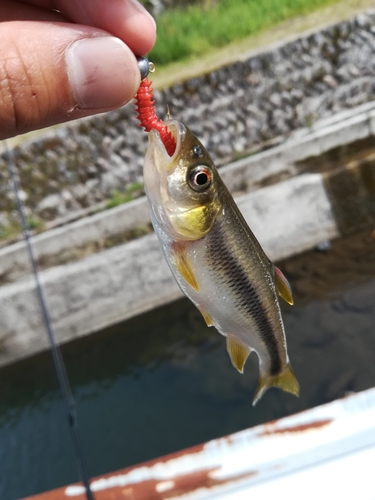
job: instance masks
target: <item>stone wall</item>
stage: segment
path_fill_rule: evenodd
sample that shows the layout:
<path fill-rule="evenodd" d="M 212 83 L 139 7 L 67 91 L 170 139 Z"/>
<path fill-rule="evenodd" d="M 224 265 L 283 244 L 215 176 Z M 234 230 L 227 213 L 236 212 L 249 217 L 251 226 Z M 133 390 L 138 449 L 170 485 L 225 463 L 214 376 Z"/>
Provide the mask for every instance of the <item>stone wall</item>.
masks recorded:
<path fill-rule="evenodd" d="M 357 105 L 375 99 L 375 10 L 334 26 L 205 75 L 179 83 L 161 92 L 155 91 L 158 115 L 164 117 L 167 103 L 173 117 L 186 123 L 200 138 L 219 165 L 247 154 L 257 147 L 265 146 L 299 128 L 313 124 L 316 120 Z M 142 168 L 147 136 L 136 124 L 132 104 L 119 110 L 60 127 L 16 148 L 14 152 L 28 211 L 43 221 L 52 221 L 96 204 L 111 196 L 114 190 L 124 190 L 133 183 L 142 181 Z M 16 215 L 4 158 L 0 157 L 0 235 Z"/>

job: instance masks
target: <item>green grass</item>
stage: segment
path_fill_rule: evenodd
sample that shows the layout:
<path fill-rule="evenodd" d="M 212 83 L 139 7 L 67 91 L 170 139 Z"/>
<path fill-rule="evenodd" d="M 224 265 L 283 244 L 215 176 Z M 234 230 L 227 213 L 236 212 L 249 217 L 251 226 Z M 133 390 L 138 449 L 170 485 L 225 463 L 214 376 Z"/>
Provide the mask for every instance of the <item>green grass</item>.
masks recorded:
<path fill-rule="evenodd" d="M 107 201 L 106 206 L 107 209 L 113 208 L 137 198 L 144 193 L 144 188 L 143 184 L 139 183 L 134 183 L 129 185 L 126 190 L 122 192 L 118 190 L 114 190 L 111 198 Z"/>
<path fill-rule="evenodd" d="M 157 18 L 158 31 L 157 42 L 148 58 L 160 67 L 168 64 L 205 54 L 230 43 L 260 32 L 290 18 L 305 14 L 331 4 L 337 3 L 339 0 L 218 0 L 217 4 L 207 8 L 195 6 L 190 6 L 185 9 L 177 8 L 166 11 Z"/>
<path fill-rule="evenodd" d="M 0 241 L 11 240 L 20 235 L 22 231 L 20 224 L 17 222 L 10 221 L 4 226 L 0 226 Z M 30 231 L 36 231 L 37 233 L 43 230 L 44 222 L 36 216 L 30 215 L 27 219 L 27 226 Z"/>

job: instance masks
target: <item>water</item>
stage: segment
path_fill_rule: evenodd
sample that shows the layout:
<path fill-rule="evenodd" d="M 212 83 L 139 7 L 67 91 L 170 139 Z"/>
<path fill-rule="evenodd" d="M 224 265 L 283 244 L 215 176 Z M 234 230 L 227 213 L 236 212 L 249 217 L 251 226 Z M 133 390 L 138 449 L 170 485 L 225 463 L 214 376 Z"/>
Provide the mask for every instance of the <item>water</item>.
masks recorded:
<path fill-rule="evenodd" d="M 330 401 L 352 391 L 360 391 L 375 385 L 375 239 L 368 231 L 335 243 L 325 252 L 312 252 L 281 263 L 281 268 L 290 278 L 295 294 L 296 306 L 283 308 L 290 357 L 301 386 L 301 395 L 299 399 L 277 390 L 270 390 L 256 406 L 252 408 L 252 398 L 257 382 L 257 358 L 252 354 L 243 377 L 231 367 L 225 348 L 225 340 L 214 330 L 206 327 L 200 315 L 188 301 L 183 300 L 63 347 L 63 355 L 76 400 L 79 423 L 90 472 L 94 476 L 146 460 Z M 71 443 L 50 355 L 46 353 L 0 370 L 0 499 L 11 500 L 73 482 L 78 479 Z"/>

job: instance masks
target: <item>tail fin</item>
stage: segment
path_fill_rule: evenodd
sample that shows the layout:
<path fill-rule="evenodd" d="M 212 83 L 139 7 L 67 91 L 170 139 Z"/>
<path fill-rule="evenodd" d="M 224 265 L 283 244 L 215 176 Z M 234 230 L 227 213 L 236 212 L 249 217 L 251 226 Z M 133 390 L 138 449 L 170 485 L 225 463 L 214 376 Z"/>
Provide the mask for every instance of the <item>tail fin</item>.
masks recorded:
<path fill-rule="evenodd" d="M 266 375 L 261 373 L 257 389 L 253 401 L 253 405 L 255 405 L 267 390 L 272 387 L 277 387 L 287 392 L 289 392 L 299 397 L 299 384 L 292 371 L 289 363 L 284 370 L 284 371 L 279 374 L 274 376 Z"/>

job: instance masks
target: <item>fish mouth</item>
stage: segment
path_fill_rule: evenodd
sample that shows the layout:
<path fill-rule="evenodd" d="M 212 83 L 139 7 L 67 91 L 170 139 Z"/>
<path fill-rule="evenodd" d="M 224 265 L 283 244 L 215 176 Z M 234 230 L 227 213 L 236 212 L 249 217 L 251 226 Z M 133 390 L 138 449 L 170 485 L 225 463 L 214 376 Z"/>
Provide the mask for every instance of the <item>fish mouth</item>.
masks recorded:
<path fill-rule="evenodd" d="M 149 138 L 148 153 L 151 153 L 154 158 L 155 165 L 159 173 L 165 173 L 169 166 L 173 164 L 173 160 L 177 157 L 180 151 L 183 139 L 186 133 L 186 129 L 184 125 L 177 120 L 169 120 L 162 123 L 168 130 L 172 135 L 175 141 L 176 145 L 173 155 L 171 157 L 168 153 L 158 131 L 153 128 L 149 133 Z"/>
<path fill-rule="evenodd" d="M 148 145 L 143 169 L 144 183 L 147 196 L 154 212 L 160 217 L 169 201 L 168 186 L 168 178 L 176 166 L 177 160 L 181 153 L 182 143 L 186 133 L 186 128 L 182 123 L 176 120 L 170 120 L 163 123 L 171 133 L 176 143 L 175 151 L 170 157 L 158 132 L 154 128 L 149 132 Z"/>

